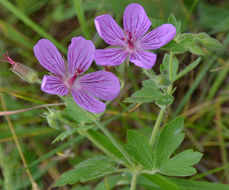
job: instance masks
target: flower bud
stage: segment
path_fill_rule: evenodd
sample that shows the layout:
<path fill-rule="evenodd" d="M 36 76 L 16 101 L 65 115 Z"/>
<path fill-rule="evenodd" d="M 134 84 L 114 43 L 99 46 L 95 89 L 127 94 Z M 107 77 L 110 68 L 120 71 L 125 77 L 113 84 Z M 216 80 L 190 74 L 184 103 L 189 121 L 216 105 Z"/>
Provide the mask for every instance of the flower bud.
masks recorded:
<path fill-rule="evenodd" d="M 11 64 L 12 66 L 11 71 L 12 71 L 17 75 L 23 80 L 29 83 L 34 83 L 38 81 L 38 76 L 37 72 L 33 70 L 33 69 L 22 64 L 14 61 L 8 56 L 8 53 L 7 55 L 3 55 L 4 59 L 0 61 L 5 62 L 7 62 Z"/>
<path fill-rule="evenodd" d="M 44 116 L 46 119 L 48 123 L 48 124 L 51 128 L 58 129 L 59 129 L 60 123 L 57 118 L 58 116 L 59 114 L 60 116 L 60 112 L 52 109 L 49 109 L 49 112 L 45 112 L 44 115 Z"/>
<path fill-rule="evenodd" d="M 160 74 L 157 78 L 157 81 L 158 85 L 163 86 L 161 87 L 166 87 L 170 85 L 171 83 L 169 79 L 165 76 L 161 75 Z"/>

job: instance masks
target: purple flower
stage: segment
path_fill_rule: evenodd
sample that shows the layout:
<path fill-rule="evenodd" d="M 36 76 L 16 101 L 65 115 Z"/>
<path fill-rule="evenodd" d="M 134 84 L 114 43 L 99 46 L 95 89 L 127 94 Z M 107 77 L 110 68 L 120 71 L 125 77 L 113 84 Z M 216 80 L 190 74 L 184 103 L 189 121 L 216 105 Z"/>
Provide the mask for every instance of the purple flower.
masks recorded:
<path fill-rule="evenodd" d="M 100 37 L 104 39 L 104 41 L 114 47 L 102 50 L 103 49 L 99 49 L 95 51 L 95 62 L 99 65 L 111 65 L 109 66 L 120 65 L 129 55 L 129 60 L 138 66 L 143 68 L 150 69 L 155 63 L 157 55 L 146 50 L 152 50 L 157 49 L 165 45 L 175 37 L 176 31 L 175 27 L 170 24 L 164 24 L 160 26 L 146 34 L 146 33 L 151 25 L 151 22 L 142 6 L 138 4 L 132 3 L 126 7 L 123 17 L 123 21 L 124 33 L 122 30 L 110 15 L 107 14 L 96 17 L 95 21 L 95 25 Z"/>
<path fill-rule="evenodd" d="M 100 113 L 104 111 L 106 107 L 104 103 L 98 100 L 97 98 L 108 101 L 112 100 L 118 96 L 120 89 L 120 84 L 118 79 L 115 75 L 110 72 L 104 71 L 99 71 L 86 74 L 82 76 L 82 75 L 90 66 L 94 58 L 94 54 L 95 48 L 93 44 L 90 40 L 86 40 L 82 37 L 75 37 L 71 39 L 71 43 L 68 49 L 67 62 L 67 68 L 64 60 L 59 52 L 53 43 L 46 39 L 41 39 L 34 47 L 34 53 L 36 57 L 42 66 L 52 73 L 54 75 L 45 75 L 42 81 L 41 90 L 49 94 L 54 94 L 62 96 L 67 95 L 70 91 L 73 97 L 73 98 L 78 105 L 83 108 L 91 112 L 96 113 Z"/>

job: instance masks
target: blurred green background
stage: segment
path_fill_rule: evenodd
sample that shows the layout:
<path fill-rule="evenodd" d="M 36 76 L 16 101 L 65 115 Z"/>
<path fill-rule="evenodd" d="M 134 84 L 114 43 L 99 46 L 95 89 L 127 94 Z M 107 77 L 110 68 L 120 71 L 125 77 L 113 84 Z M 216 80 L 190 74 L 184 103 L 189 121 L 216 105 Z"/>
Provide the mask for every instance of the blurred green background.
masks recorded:
<path fill-rule="evenodd" d="M 167 22 L 168 17 L 172 12 L 182 23 L 182 32 L 193 33 L 205 32 L 223 43 L 225 47 L 203 57 L 200 65 L 176 84 L 175 102 L 167 114 L 167 119 L 171 119 L 177 115 L 186 115 L 185 126 L 186 139 L 181 149 L 189 147 L 204 153 L 204 157 L 197 166 L 198 174 L 190 178 L 216 182 L 229 183 L 228 160 L 229 132 L 229 78 L 228 74 L 229 66 L 229 45 L 229 0 L 141 0 L 137 1 L 123 0 L 37 0 L 0 0 L 0 57 L 8 51 L 12 59 L 33 68 L 38 72 L 40 79 L 47 72 L 40 66 L 33 53 L 33 47 L 40 38 L 48 38 L 54 43 L 66 58 L 67 48 L 72 37 L 81 35 L 88 39 L 92 39 L 98 49 L 107 47 L 103 40 L 99 38 L 94 26 L 94 18 L 99 15 L 107 13 L 111 14 L 120 25 L 122 25 L 122 15 L 125 8 L 129 3 L 136 2 L 143 6 L 154 25 Z M 41 189 L 51 189 L 52 184 L 59 178 L 60 174 L 71 168 L 80 161 L 102 153 L 86 139 L 78 138 L 77 134 L 70 136 L 63 141 L 52 143 L 56 136 L 68 128 L 68 126 L 61 126 L 59 130 L 50 128 L 41 113 L 46 109 L 42 108 L 9 116 L 8 118 L 0 116 L 0 189 L 6 188 L 19 189 L 31 189 L 31 182 L 22 163 L 19 153 L 12 136 L 12 127 L 15 131 L 26 161 L 33 178 Z M 145 79 L 140 69 L 130 64 L 127 74 L 127 83 L 117 99 L 109 105 L 108 109 L 103 118 L 104 122 L 113 117 L 117 118 L 109 124 L 108 128 L 125 141 L 127 129 L 140 129 L 146 133 L 152 127 L 158 112 L 158 108 L 152 104 L 142 105 L 133 111 L 124 111 L 129 105 L 121 101 L 126 98 L 141 87 L 141 81 Z M 1 111 L 22 109 L 45 104 L 62 102 L 57 96 L 45 94 L 41 91 L 39 85 L 26 83 L 10 71 L 10 64 L 0 61 L 0 107 Z M 184 68 L 196 57 L 188 53 L 176 57 L 180 60 L 180 69 Z M 159 50 L 157 64 L 153 69 L 156 73 L 165 52 Z M 80 189 L 79 184 L 72 187 L 62 187 L 62 189 Z M 103 69 L 93 64 L 93 69 Z M 62 109 L 61 105 L 55 109 Z M 111 71 L 118 75 L 114 69 Z"/>

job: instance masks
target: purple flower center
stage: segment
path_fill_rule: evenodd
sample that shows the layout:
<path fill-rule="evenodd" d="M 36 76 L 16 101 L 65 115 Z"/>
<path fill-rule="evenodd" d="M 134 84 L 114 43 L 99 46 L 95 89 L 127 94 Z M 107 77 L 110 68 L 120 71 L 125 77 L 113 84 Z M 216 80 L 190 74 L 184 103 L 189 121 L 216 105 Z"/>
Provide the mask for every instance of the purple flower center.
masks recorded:
<path fill-rule="evenodd" d="M 125 49 L 130 53 L 131 53 L 135 52 L 137 48 L 136 47 L 136 40 L 135 33 L 137 32 L 133 32 L 133 35 L 131 32 L 127 31 L 125 32 L 126 34 L 126 40 L 125 38 L 126 45 Z"/>
<path fill-rule="evenodd" d="M 78 76 L 80 75 L 81 71 L 77 70 L 73 76 L 67 80 L 67 86 L 71 88 L 73 85 Z"/>

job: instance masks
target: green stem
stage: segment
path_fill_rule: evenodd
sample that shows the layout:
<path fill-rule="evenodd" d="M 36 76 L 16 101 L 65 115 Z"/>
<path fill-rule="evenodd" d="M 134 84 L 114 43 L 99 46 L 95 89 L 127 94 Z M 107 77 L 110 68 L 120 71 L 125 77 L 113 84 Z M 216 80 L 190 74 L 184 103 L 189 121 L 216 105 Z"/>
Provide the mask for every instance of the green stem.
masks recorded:
<path fill-rule="evenodd" d="M 161 108 L 155 124 L 153 129 L 149 143 L 152 147 L 156 139 L 156 136 L 160 126 L 163 119 L 164 114 L 165 112 L 165 108 Z"/>
<path fill-rule="evenodd" d="M 78 133 L 86 137 L 93 143 L 101 150 L 110 157 L 117 161 L 118 162 L 122 162 L 124 166 L 126 164 L 124 163 L 116 156 L 106 148 L 98 141 L 86 130 L 80 130 L 79 128 Z M 64 123 L 65 123 L 73 128 L 75 128 L 75 125 L 63 117 L 62 116 L 58 116 L 58 119 Z"/>
<path fill-rule="evenodd" d="M 154 145 L 158 131 L 162 122 L 165 112 L 166 107 L 161 107 L 160 111 L 159 113 L 155 124 L 150 138 L 149 144 L 152 146 Z M 171 83 L 168 88 L 167 91 L 168 94 L 172 94 L 173 84 L 172 85 L 173 77 L 172 69 L 173 63 L 173 53 L 174 52 L 170 51 L 170 55 L 169 68 L 169 78 L 171 82 Z"/>
<path fill-rule="evenodd" d="M 119 142 L 115 140 L 115 139 L 112 135 L 102 123 L 97 120 L 93 117 L 92 117 L 94 122 L 104 133 L 110 140 L 117 149 L 122 153 L 125 158 L 129 163 L 131 165 L 133 165 L 134 164 L 130 156 L 129 155 Z"/>
<path fill-rule="evenodd" d="M 171 83 L 169 87 L 168 88 L 168 94 L 172 94 L 173 82 L 172 84 L 173 78 L 173 74 L 172 70 L 173 70 L 172 66 L 173 60 L 173 53 L 174 52 L 170 51 L 170 55 L 169 68 L 169 78 Z"/>
<path fill-rule="evenodd" d="M 173 79 L 173 74 L 172 69 L 173 71 L 172 66 L 173 53 L 174 52 L 170 51 L 170 55 L 169 68 L 169 78 L 172 83 Z"/>
<path fill-rule="evenodd" d="M 134 172 L 131 174 L 133 174 L 132 177 L 130 190 L 136 190 L 137 181 L 138 173 Z"/>
<path fill-rule="evenodd" d="M 120 162 L 122 161 L 111 152 L 108 150 L 98 141 L 91 135 L 86 131 L 81 131 L 83 132 L 78 132 L 81 134 L 85 136 L 100 149 L 111 158 L 112 158 L 118 162 Z"/>

